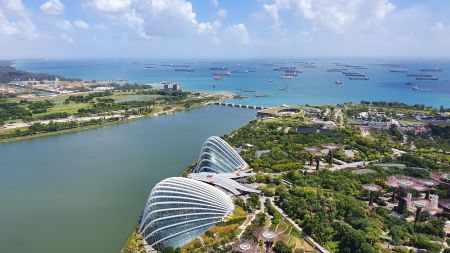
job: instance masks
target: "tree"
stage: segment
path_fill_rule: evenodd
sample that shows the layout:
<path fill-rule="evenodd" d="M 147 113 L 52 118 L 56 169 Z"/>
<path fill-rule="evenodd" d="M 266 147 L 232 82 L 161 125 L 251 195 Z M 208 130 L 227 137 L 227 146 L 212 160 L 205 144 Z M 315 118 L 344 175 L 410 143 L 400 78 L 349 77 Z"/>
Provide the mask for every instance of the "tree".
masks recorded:
<path fill-rule="evenodd" d="M 285 242 L 281 241 L 277 241 L 275 244 L 274 248 L 272 249 L 277 253 L 292 253 L 292 250 Z"/>
<path fill-rule="evenodd" d="M 400 242 L 406 239 L 408 235 L 408 232 L 407 227 L 400 225 L 395 225 L 391 227 L 389 231 L 389 234 L 395 242 Z"/>

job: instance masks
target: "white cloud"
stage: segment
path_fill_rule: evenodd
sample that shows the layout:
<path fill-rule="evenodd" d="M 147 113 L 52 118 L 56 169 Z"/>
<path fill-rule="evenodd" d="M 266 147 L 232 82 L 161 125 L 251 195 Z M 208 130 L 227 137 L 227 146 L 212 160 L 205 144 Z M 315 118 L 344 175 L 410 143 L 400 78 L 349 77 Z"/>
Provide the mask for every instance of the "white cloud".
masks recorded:
<path fill-rule="evenodd" d="M 126 12 L 121 18 L 124 24 L 137 33 L 139 37 L 144 38 L 148 38 L 149 36 L 145 33 L 144 28 L 144 20 L 133 8 L 133 10 Z"/>
<path fill-rule="evenodd" d="M 130 9 L 124 14 L 120 18 L 125 24 L 127 26 L 138 32 L 141 37 L 160 36 L 179 36 L 186 35 L 190 33 L 195 33 L 197 24 L 196 15 L 192 9 L 192 5 L 190 2 L 183 0 L 150 0 L 152 1 L 139 2 L 135 2 Z"/>
<path fill-rule="evenodd" d="M 61 33 L 60 39 L 61 39 L 70 43 L 75 43 L 75 42 L 72 37 L 65 33 L 63 33 L 62 35 Z"/>
<path fill-rule="evenodd" d="M 209 36 L 218 34 L 217 33 L 217 31 L 221 25 L 222 24 L 218 21 L 214 21 L 213 23 L 205 22 L 199 23 L 198 27 L 198 31 L 200 35 L 204 35 Z"/>
<path fill-rule="evenodd" d="M 85 30 L 90 28 L 90 25 L 84 21 L 82 20 L 77 20 L 73 22 L 74 26 L 80 29 Z"/>
<path fill-rule="evenodd" d="M 268 17 L 272 20 L 273 24 L 272 28 L 281 35 L 284 36 L 286 35 L 286 31 L 284 27 L 283 29 L 282 23 L 283 25 L 283 20 L 280 18 L 277 5 L 265 4 L 264 3 L 263 8 L 264 12 L 268 15 Z"/>
<path fill-rule="evenodd" d="M 17 24 L 8 20 L 0 10 L 0 34 L 8 36 L 15 35 L 20 33 L 20 30 Z"/>
<path fill-rule="evenodd" d="M 65 8 L 65 6 L 58 0 L 48 0 L 40 6 L 41 11 L 48 15 L 59 15 L 63 13 Z"/>
<path fill-rule="evenodd" d="M 220 8 L 217 12 L 217 16 L 220 18 L 226 18 L 228 13 L 226 9 L 222 8 Z"/>
<path fill-rule="evenodd" d="M 225 31 L 226 35 L 229 39 L 234 41 L 240 44 L 246 44 L 250 42 L 250 37 L 244 24 L 240 23 L 238 24 L 232 25 L 227 27 L 227 28 Z"/>
<path fill-rule="evenodd" d="M 298 16 L 300 16 L 314 23 L 328 28 L 336 32 L 343 32 L 348 30 L 357 29 L 360 31 L 369 30 L 383 22 L 388 15 L 394 11 L 395 7 L 389 0 L 372 0 L 368 1 L 354 0 L 339 1 L 331 0 L 276 0 L 274 4 L 264 4 L 263 9 L 266 14 L 274 20 L 274 26 L 277 27 L 281 26 L 282 21 L 278 13 L 283 10 L 292 10 Z"/>
<path fill-rule="evenodd" d="M 103 23 L 96 23 L 98 24 L 94 24 L 93 27 L 93 28 L 98 29 L 105 29 L 108 27 Z"/>
<path fill-rule="evenodd" d="M 211 4 L 215 7 L 218 7 L 219 5 L 219 1 L 217 0 L 211 0 Z"/>
<path fill-rule="evenodd" d="M 68 31 L 70 31 L 72 29 L 72 25 L 70 21 L 61 19 L 56 22 L 56 26 L 63 30 Z"/>
<path fill-rule="evenodd" d="M 131 4 L 132 0 L 90 0 L 90 5 L 94 7 L 96 9 L 103 12 L 114 12 L 123 11 L 129 8 Z"/>
<path fill-rule="evenodd" d="M 133 1 L 128 10 L 121 14 L 118 14 L 117 19 L 124 26 L 132 30 L 141 38 L 148 38 L 158 36 L 172 37 L 185 36 L 199 36 L 207 38 L 215 43 L 218 42 L 217 34 L 220 27 L 220 22 L 204 22 L 198 21 L 190 1 L 182 0 L 151 0 L 147 1 Z"/>
<path fill-rule="evenodd" d="M 441 22 L 438 22 L 434 24 L 431 28 L 432 31 L 437 32 L 446 32 L 450 31 L 450 26 L 448 26 Z"/>
<path fill-rule="evenodd" d="M 38 36 L 35 25 L 30 18 L 30 13 L 25 6 L 21 0 L 0 0 L 1 6 L 4 10 L 0 9 L 0 34 L 7 36 L 21 36 L 30 38 L 34 38 Z"/>
<path fill-rule="evenodd" d="M 5 9 L 6 10 L 12 12 L 13 14 L 17 14 L 23 16 L 29 16 L 29 13 L 22 1 L 23 0 L 1 0 L 1 4 L 2 2 Z"/>
<path fill-rule="evenodd" d="M 216 44 L 220 43 L 220 41 L 217 35 L 218 35 L 218 31 L 221 25 L 222 24 L 218 21 L 214 21 L 213 23 L 205 22 L 199 23 L 197 29 L 199 35 L 202 36 L 206 37 L 211 39 L 212 42 Z"/>

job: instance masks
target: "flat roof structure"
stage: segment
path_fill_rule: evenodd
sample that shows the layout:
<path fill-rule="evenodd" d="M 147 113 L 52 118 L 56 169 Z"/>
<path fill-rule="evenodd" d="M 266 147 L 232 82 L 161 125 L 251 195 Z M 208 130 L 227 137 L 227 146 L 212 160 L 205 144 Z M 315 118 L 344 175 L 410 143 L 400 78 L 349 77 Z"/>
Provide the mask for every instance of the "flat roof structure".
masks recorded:
<path fill-rule="evenodd" d="M 300 106 L 283 106 L 279 107 L 275 107 L 258 111 L 257 113 L 257 117 L 263 117 L 261 118 L 268 117 L 283 117 L 301 112 L 302 110 Z"/>
<path fill-rule="evenodd" d="M 234 179 L 242 178 L 247 177 L 254 175 L 254 173 L 244 173 L 240 172 L 234 173 L 222 173 L 218 174 L 214 173 L 203 172 L 199 173 L 192 173 L 188 175 L 188 178 L 214 185 L 222 188 L 232 193 L 237 196 L 242 194 L 242 192 L 250 193 L 251 192 L 260 194 L 260 191 L 246 186 L 235 181 Z"/>

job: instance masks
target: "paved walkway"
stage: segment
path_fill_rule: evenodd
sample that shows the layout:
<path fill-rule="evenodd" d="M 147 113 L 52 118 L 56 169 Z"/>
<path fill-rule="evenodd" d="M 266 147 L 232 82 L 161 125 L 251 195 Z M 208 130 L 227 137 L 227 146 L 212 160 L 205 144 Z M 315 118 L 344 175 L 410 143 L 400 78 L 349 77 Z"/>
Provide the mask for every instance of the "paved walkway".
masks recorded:
<path fill-rule="evenodd" d="M 269 198 L 270 201 L 274 208 L 291 224 L 296 230 L 302 234 L 307 242 L 311 244 L 318 250 L 322 253 L 331 253 L 331 252 L 324 248 L 302 230 L 290 217 L 285 214 L 283 210 L 276 205 L 275 204 L 273 201 L 273 199 Z"/>
<path fill-rule="evenodd" d="M 340 165 L 336 165 L 333 167 L 328 169 L 331 171 L 338 171 L 343 169 L 352 168 L 357 168 L 359 166 L 364 166 L 364 164 L 366 164 L 370 162 L 371 161 L 361 161 L 359 162 L 347 163 Z"/>

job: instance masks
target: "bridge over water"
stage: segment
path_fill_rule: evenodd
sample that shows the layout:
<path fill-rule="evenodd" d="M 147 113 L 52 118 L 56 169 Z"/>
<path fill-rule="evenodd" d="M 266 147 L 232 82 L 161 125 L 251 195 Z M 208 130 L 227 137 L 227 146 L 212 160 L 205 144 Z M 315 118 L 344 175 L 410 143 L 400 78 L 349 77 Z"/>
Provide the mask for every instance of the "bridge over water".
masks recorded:
<path fill-rule="evenodd" d="M 233 103 L 220 102 L 217 102 L 213 103 L 208 103 L 211 104 L 223 106 L 226 106 L 240 108 L 252 109 L 256 109 L 261 110 L 270 108 L 271 107 L 263 106 L 249 105 Z"/>

